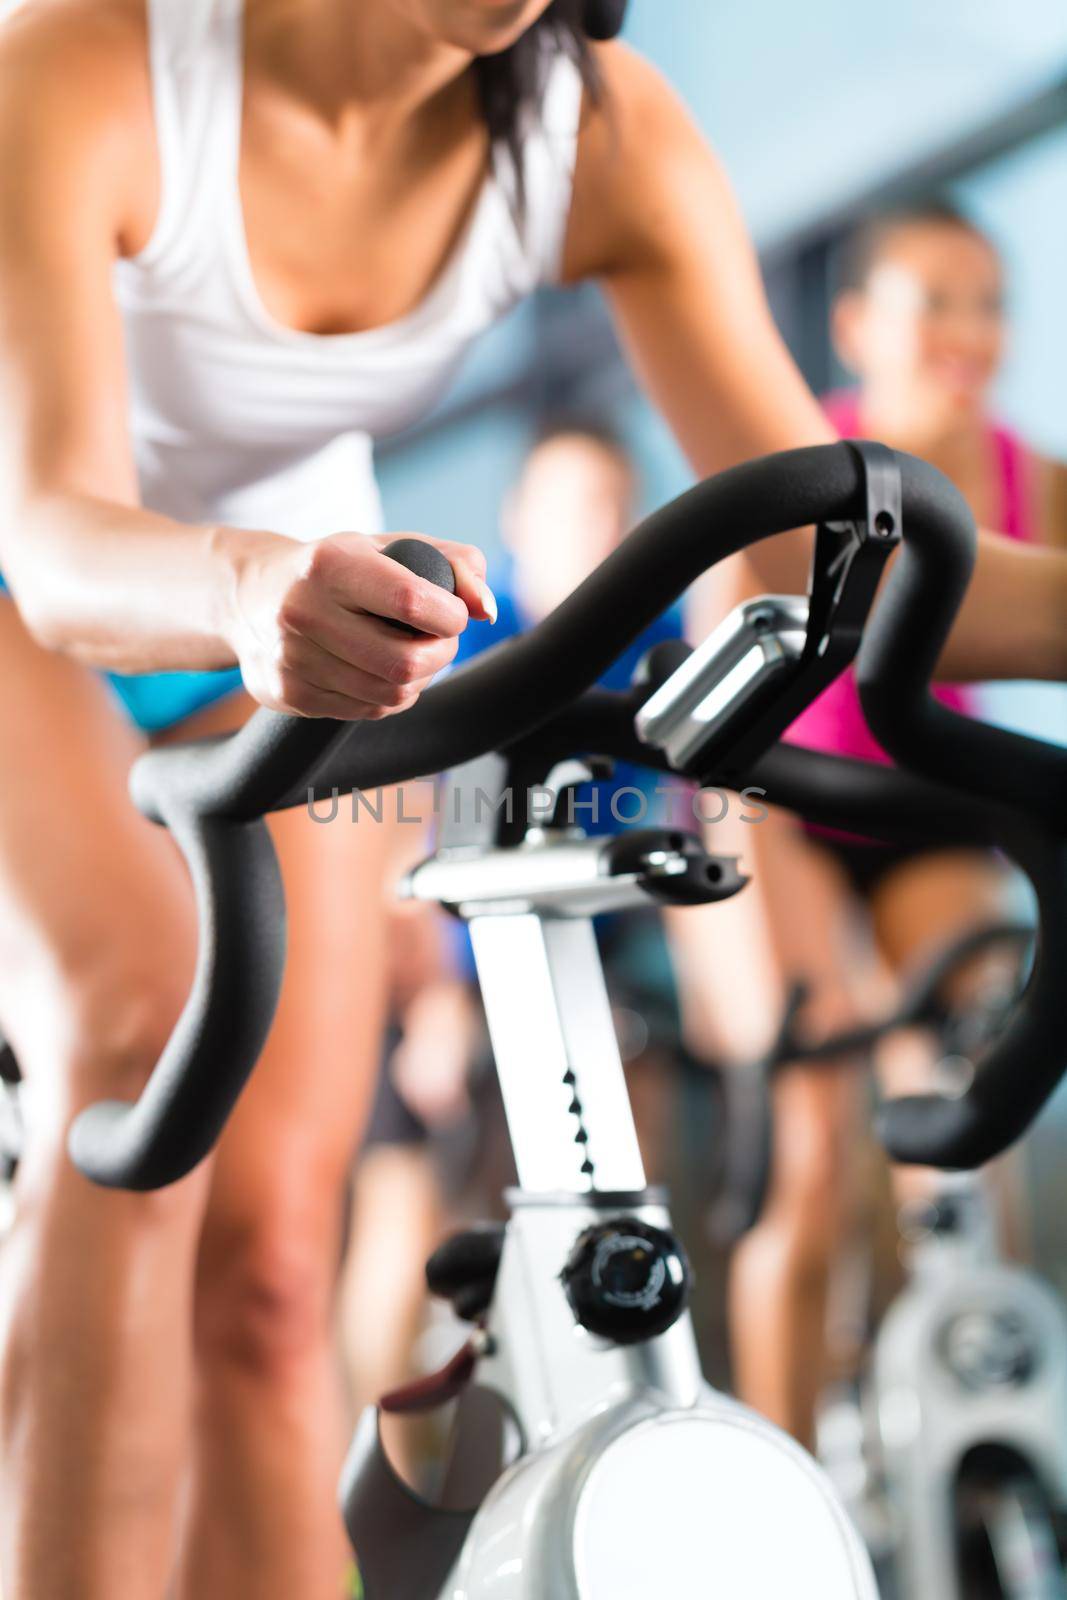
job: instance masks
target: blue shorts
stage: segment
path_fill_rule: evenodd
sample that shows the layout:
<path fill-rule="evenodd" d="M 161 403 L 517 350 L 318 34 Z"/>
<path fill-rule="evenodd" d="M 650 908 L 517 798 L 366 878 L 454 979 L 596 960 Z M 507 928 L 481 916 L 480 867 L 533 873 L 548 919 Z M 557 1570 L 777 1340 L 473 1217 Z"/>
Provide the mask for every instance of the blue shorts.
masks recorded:
<path fill-rule="evenodd" d="M 175 726 L 196 712 L 223 699 L 242 687 L 241 672 L 237 668 L 206 672 L 173 672 L 138 674 L 101 673 L 135 726 L 147 734 L 159 733 Z M 7 594 L 7 587 L 0 574 L 0 595 Z"/>

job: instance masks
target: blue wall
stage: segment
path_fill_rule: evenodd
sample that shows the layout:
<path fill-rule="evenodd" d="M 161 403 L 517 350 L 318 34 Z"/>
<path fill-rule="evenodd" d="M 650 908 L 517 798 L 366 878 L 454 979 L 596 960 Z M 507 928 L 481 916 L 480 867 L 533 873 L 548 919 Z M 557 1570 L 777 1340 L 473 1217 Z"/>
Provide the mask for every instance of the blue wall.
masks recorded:
<path fill-rule="evenodd" d="M 628 34 L 635 46 L 660 65 L 682 94 L 726 162 L 758 240 L 769 242 L 939 144 L 989 119 L 1006 106 L 1045 85 L 1067 66 L 1067 6 L 1058 0 L 893 0 L 891 5 L 852 0 L 768 0 L 746 5 L 733 0 L 633 0 Z"/>

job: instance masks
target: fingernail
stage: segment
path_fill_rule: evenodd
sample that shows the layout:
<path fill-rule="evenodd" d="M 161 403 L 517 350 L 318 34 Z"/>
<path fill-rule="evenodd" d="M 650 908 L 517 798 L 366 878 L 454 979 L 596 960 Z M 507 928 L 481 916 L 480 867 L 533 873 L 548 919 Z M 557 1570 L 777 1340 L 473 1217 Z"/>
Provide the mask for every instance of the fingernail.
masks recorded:
<path fill-rule="evenodd" d="M 498 617 L 498 606 L 497 601 L 491 589 L 484 582 L 480 582 L 478 588 L 479 597 L 483 608 L 491 624 L 495 624 Z"/>

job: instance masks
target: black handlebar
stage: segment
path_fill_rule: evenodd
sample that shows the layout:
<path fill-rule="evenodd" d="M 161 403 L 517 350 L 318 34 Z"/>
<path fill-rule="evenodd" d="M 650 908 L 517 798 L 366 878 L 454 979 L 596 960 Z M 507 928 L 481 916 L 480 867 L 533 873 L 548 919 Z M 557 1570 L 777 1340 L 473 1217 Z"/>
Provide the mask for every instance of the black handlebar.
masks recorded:
<path fill-rule="evenodd" d="M 180 1179 L 211 1152 L 246 1076 L 259 1057 L 276 1010 L 285 962 L 285 905 L 277 859 L 265 821 L 239 822 L 168 808 L 161 814 L 183 851 L 194 883 L 200 930 L 197 964 L 190 997 L 145 1090 L 136 1104 L 100 1102 L 76 1118 L 68 1145 L 73 1162 L 86 1176 L 106 1186 L 139 1189 L 159 1188 Z M 225 1072 L 229 1061 L 249 1064 L 239 1084 Z"/>
<path fill-rule="evenodd" d="M 254 1066 L 273 1015 L 284 959 L 277 871 L 262 816 L 344 788 L 372 789 L 438 772 L 502 747 L 575 712 L 575 703 L 631 643 L 711 565 L 761 539 L 805 524 L 868 519 L 869 480 L 857 448 L 841 443 L 788 452 L 734 468 L 697 486 L 653 515 L 540 625 L 446 677 L 402 715 L 363 725 L 300 719 L 260 711 L 231 739 L 152 751 L 133 769 L 132 792 L 143 813 L 173 828 L 197 883 L 202 933 L 196 984 L 173 1037 L 138 1104 L 96 1106 L 83 1113 L 72 1129 L 71 1153 L 80 1170 L 101 1184 L 136 1189 L 160 1187 L 189 1171 L 208 1150 Z M 1042 1102 L 1062 1071 L 1061 1018 L 1054 970 L 1067 953 L 1067 857 L 1061 837 L 1067 791 L 1067 755 L 1051 756 L 1044 745 L 961 719 L 931 701 L 927 683 L 973 569 L 976 536 L 968 507 L 948 481 L 921 460 L 897 455 L 904 548 L 886 582 L 860 654 L 860 683 L 886 748 L 920 772 L 952 783 L 956 754 L 965 751 L 970 799 L 956 808 L 967 827 L 1009 849 L 1037 883 L 1043 918 L 1042 950 L 1019 1019 L 969 1097 L 948 1103 L 923 1101 L 924 1126 L 910 1101 L 888 1109 L 890 1141 L 899 1158 L 968 1166 L 977 1152 L 1017 1134 L 1020 1108 Z M 765 760 L 795 807 L 857 829 L 894 836 L 893 798 L 901 795 L 914 833 L 924 804 L 954 808 L 951 794 L 894 772 L 865 773 L 859 765 L 784 748 Z M 978 802 L 988 795 L 1010 801 L 1042 825 L 1033 833 L 1016 813 Z M 921 831 L 940 831 L 935 817 Z"/>
<path fill-rule="evenodd" d="M 761 1064 L 763 1072 L 772 1077 L 791 1066 L 807 1063 L 831 1067 L 845 1061 L 852 1065 L 858 1057 L 869 1056 L 877 1045 L 893 1033 L 912 1028 L 930 1028 L 944 1037 L 954 1014 L 948 991 L 951 982 L 972 960 L 994 949 L 1012 947 L 1021 957 L 1033 949 L 1034 929 L 1028 924 L 1007 921 L 980 925 L 952 941 L 906 982 L 898 1005 L 883 1017 L 821 1037 L 810 1037 L 799 1024 L 811 994 L 806 983 L 797 983 L 789 996 L 779 1033 L 768 1055 Z"/>
<path fill-rule="evenodd" d="M 734 1245 L 755 1226 L 763 1212 L 773 1175 L 774 1119 L 773 1084 L 784 1071 L 801 1064 L 829 1070 L 852 1070 L 869 1067 L 875 1046 L 898 1031 L 918 1027 L 932 1030 L 943 1055 L 958 1053 L 950 1031 L 955 1008 L 950 997 L 951 982 L 974 958 L 994 949 L 1010 949 L 1018 955 L 1018 976 L 1025 970 L 1025 957 L 1033 948 L 1034 930 L 1030 925 L 1004 922 L 981 925 L 944 946 L 910 979 L 897 1006 L 875 1020 L 816 1038 L 803 1030 L 802 1017 L 811 993 L 803 982 L 796 983 L 788 997 L 776 1037 L 765 1054 L 753 1062 L 733 1066 L 720 1074 L 726 1110 L 723 1144 L 723 1176 L 711 1218 L 722 1243 Z M 982 1019 L 981 1037 L 971 1040 L 963 1051 L 970 1065 L 978 1067 L 973 1047 L 989 1044 L 988 1017 Z"/>

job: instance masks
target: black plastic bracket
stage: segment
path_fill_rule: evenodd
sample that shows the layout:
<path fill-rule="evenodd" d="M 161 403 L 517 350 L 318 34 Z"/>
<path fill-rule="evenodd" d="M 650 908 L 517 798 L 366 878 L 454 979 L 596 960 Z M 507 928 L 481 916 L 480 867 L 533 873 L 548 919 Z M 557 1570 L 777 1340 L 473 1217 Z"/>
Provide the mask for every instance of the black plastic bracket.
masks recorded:
<path fill-rule="evenodd" d="M 854 661 L 887 561 L 901 541 L 902 489 L 900 470 L 894 453 L 882 444 L 866 441 L 849 441 L 860 462 L 865 482 L 865 514 L 862 520 L 817 525 L 808 589 L 809 613 L 804 649 L 785 682 L 779 677 L 753 706 L 749 724 L 739 738 L 736 726 L 731 725 L 722 739 L 710 741 L 701 751 L 693 775 L 704 787 L 747 773 L 819 694 Z"/>

